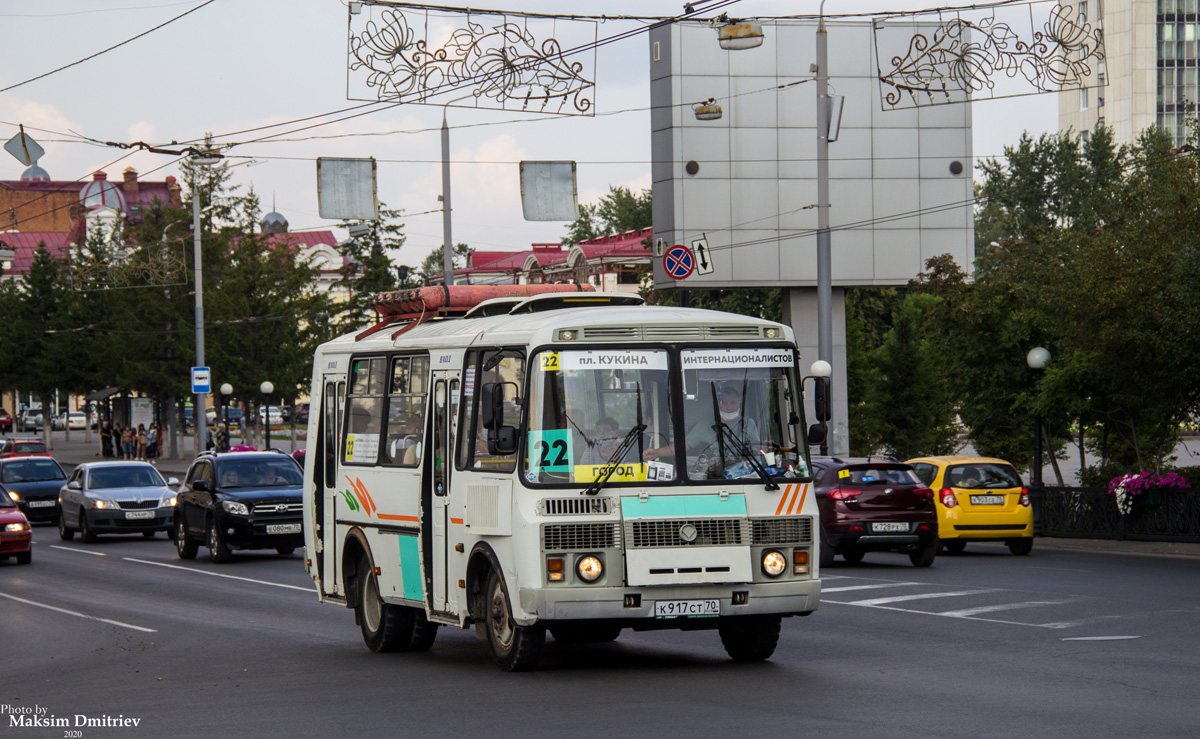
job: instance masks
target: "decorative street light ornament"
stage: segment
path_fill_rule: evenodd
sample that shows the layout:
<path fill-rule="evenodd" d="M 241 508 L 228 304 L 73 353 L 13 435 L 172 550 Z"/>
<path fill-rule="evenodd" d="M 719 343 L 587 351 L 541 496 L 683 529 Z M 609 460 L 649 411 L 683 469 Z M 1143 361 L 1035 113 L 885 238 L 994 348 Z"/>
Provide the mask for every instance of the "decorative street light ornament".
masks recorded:
<path fill-rule="evenodd" d="M 445 105 L 458 102 L 458 106 L 572 115 L 594 115 L 595 48 L 598 25 L 595 21 L 552 19 L 541 16 L 497 11 L 467 11 L 465 26 L 447 33 L 448 26 L 463 13 L 441 12 L 417 6 L 380 10 L 372 3 L 366 3 L 362 13 L 349 15 L 348 80 L 347 98 L 354 100 Z M 569 36 L 565 44 L 556 38 L 538 39 L 534 29 L 565 33 Z M 446 39 L 439 47 L 436 39 Z"/>
<path fill-rule="evenodd" d="M 717 104 L 715 98 L 709 98 L 706 102 L 693 106 L 695 118 L 699 120 L 716 120 L 722 118 L 723 112 L 721 106 Z"/>
<path fill-rule="evenodd" d="M 754 48 L 762 45 L 765 37 L 761 25 L 756 23 L 730 23 L 718 27 L 718 39 L 720 47 L 727 50 L 742 50 Z"/>
<path fill-rule="evenodd" d="M 1102 26 L 1088 22 L 1082 3 L 1079 12 L 1070 4 L 1053 2 L 1039 31 L 1034 22 L 1035 12 L 1045 12 L 1048 2 L 1035 2 L 984 11 L 986 15 L 974 16 L 981 11 L 961 11 L 943 23 L 941 11 L 928 22 L 917 20 L 922 14 L 914 12 L 912 25 L 924 32 L 916 33 L 905 32 L 903 24 L 875 23 L 876 46 L 881 68 L 879 79 L 884 110 L 1063 91 L 1086 87 L 1093 74 L 1106 75 L 1106 55 Z M 1028 32 L 1023 34 L 996 16 L 1001 11 L 1006 19 L 1030 23 Z M 890 56 L 890 70 L 884 60 L 889 59 L 889 48 L 894 48 L 904 43 L 904 51 Z"/>
<path fill-rule="evenodd" d="M 1044 369 L 1051 359 L 1051 355 L 1049 351 L 1043 347 L 1038 346 L 1030 350 L 1027 355 L 1027 363 L 1030 368 L 1036 370 L 1040 370 Z"/>

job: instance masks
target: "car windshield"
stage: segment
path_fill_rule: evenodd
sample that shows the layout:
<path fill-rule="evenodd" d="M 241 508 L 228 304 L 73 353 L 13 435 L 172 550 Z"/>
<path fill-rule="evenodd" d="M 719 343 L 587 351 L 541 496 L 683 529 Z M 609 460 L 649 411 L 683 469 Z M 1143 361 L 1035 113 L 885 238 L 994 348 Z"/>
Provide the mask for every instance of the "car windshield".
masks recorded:
<path fill-rule="evenodd" d="M 683 373 L 683 413 L 686 432 L 686 475 L 692 479 L 748 478 L 756 476 L 753 466 L 739 451 L 739 447 L 749 451 L 771 476 L 806 477 L 810 473 L 800 452 L 803 441 L 798 404 L 799 392 L 794 369 L 794 352 L 791 348 L 744 348 L 683 350 L 681 354 Z M 717 433 L 722 425 L 728 433 Z"/>
<path fill-rule="evenodd" d="M 59 465 L 52 459 L 28 459 L 30 460 L 9 461 L 0 470 L 0 482 L 7 483 L 14 483 L 59 480 L 65 479 L 65 474 Z"/>
<path fill-rule="evenodd" d="M 281 456 L 280 459 L 223 461 L 219 466 L 217 479 L 219 487 L 223 489 L 234 488 L 250 488 L 299 486 L 302 482 L 300 469 L 290 458 Z"/>
<path fill-rule="evenodd" d="M 15 503 L 4 490 L 0 490 L 0 508 L 13 508 L 17 507 Z"/>
<path fill-rule="evenodd" d="M 546 351 L 534 356 L 532 385 L 526 480 L 536 483 L 592 483 L 607 471 L 607 464 L 639 421 L 646 427 L 639 439 L 633 438 L 616 471 L 608 479 L 612 482 L 666 482 L 673 479 L 673 465 L 647 458 L 643 451 L 657 447 L 673 449 L 669 405 L 669 362 L 666 350 L 624 349 L 617 348 L 573 351 Z"/>
<path fill-rule="evenodd" d="M 148 466 L 131 466 L 109 467 L 89 470 L 89 489 L 105 489 L 135 487 L 146 487 L 165 486 L 165 482 L 155 468 Z"/>
<path fill-rule="evenodd" d="M 837 471 L 838 484 L 861 485 L 888 484 L 918 485 L 922 484 L 909 466 L 886 466 L 871 465 L 865 466 L 850 467 Z"/>
<path fill-rule="evenodd" d="M 944 484 L 949 487 L 968 489 L 1000 489 L 1017 488 L 1022 486 L 1022 482 L 1013 468 L 1007 465 L 991 463 L 971 463 L 955 465 L 948 467 L 944 480 Z"/>

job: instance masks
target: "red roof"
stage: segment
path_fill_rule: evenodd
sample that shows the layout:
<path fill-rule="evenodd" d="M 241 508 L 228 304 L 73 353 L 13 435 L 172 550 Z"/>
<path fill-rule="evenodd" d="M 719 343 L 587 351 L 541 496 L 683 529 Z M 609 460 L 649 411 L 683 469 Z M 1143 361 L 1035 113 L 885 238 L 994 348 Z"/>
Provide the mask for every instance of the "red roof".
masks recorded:
<path fill-rule="evenodd" d="M 645 245 L 646 240 L 652 235 L 653 228 L 648 227 L 643 229 L 605 236 L 576 243 L 587 259 L 603 257 L 638 256 L 647 256 L 649 252 Z"/>
<path fill-rule="evenodd" d="M 67 243 L 69 234 L 60 232 L 24 232 L 22 233 L 0 233 L 0 243 L 5 244 L 14 251 L 16 255 L 11 268 L 4 270 L 4 274 L 28 274 L 34 255 L 40 244 L 44 242 L 47 249 L 51 255 L 61 260 L 66 259 L 68 255 Z"/>

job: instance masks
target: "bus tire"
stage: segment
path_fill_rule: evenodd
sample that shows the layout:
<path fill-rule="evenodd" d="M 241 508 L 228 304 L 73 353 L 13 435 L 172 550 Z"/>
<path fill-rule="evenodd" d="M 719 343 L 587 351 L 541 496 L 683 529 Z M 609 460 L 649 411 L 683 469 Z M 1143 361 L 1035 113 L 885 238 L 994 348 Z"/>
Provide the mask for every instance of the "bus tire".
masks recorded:
<path fill-rule="evenodd" d="M 356 616 L 360 626 L 365 643 L 372 652 L 393 652 L 401 650 L 406 640 L 405 635 L 411 624 L 411 616 L 405 607 L 384 603 L 380 595 L 377 578 L 368 560 L 364 557 L 360 562 L 358 568 L 359 597 L 356 606 Z"/>
<path fill-rule="evenodd" d="M 619 637 L 622 630 L 621 626 L 610 626 L 583 624 L 565 624 L 549 627 L 549 632 L 556 642 L 567 644 L 597 643 L 614 641 Z"/>
<path fill-rule="evenodd" d="M 484 593 L 484 617 L 478 624 L 483 629 L 494 659 L 499 667 L 507 672 L 532 670 L 540 660 L 545 641 L 545 627 L 537 624 L 530 626 L 519 626 L 513 621 L 511 603 L 505 584 L 498 571 L 494 567 L 489 573 Z"/>
<path fill-rule="evenodd" d="M 771 657 L 777 646 L 781 628 L 781 616 L 743 616 L 720 618 L 718 625 L 718 631 L 723 645 L 727 653 L 734 661 L 741 662 L 763 661 Z"/>

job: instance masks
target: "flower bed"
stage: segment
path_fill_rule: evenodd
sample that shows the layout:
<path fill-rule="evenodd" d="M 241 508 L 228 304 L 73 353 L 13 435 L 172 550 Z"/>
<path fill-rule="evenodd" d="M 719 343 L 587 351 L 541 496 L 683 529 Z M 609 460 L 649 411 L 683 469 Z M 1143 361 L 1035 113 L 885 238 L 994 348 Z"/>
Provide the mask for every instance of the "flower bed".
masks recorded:
<path fill-rule="evenodd" d="M 1176 473 L 1158 474 L 1148 472 L 1134 473 L 1115 478 L 1109 483 L 1109 491 L 1115 498 L 1118 509 L 1122 514 L 1129 515 L 1137 498 L 1151 490 L 1158 491 L 1170 487 L 1188 487 L 1185 479 Z"/>

